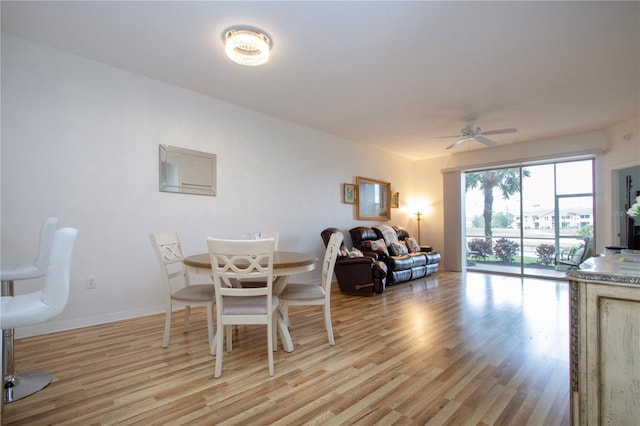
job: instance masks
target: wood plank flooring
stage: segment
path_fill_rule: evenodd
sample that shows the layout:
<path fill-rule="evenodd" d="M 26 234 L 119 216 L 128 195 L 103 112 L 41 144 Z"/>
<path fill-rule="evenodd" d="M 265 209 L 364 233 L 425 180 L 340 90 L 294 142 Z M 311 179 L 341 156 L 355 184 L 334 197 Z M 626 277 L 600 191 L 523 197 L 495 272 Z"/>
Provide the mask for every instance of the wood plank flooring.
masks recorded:
<path fill-rule="evenodd" d="M 342 295 L 335 286 L 332 296 L 332 314 L 336 346 L 329 346 L 322 324 L 321 307 L 290 307 L 291 332 L 295 347 L 293 353 L 275 352 L 275 377 L 268 377 L 265 326 L 241 326 L 235 331 L 233 352 L 224 354 L 222 377 L 213 378 L 215 358 L 208 353 L 205 312 L 194 308 L 190 333 L 182 333 L 182 313 L 175 314 L 169 349 L 162 349 L 163 314 L 64 332 L 15 340 L 16 371 L 46 371 L 53 375 L 53 383 L 38 393 L 4 406 L 3 425 L 149 425 L 153 424 L 332 425 L 354 424 L 369 425 L 569 425 L 568 295 L 567 282 L 474 273 L 439 272 L 426 278 L 388 287 L 384 294 L 369 298 Z"/>

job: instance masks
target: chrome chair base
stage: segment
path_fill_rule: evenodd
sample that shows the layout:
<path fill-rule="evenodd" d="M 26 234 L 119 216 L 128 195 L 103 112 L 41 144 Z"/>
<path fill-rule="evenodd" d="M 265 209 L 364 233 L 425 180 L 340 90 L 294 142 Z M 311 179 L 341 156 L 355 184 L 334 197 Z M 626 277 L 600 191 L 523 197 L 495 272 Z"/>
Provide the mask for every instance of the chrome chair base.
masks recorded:
<path fill-rule="evenodd" d="M 37 392 L 47 386 L 51 381 L 51 374 L 34 372 L 15 375 L 4 383 L 3 398 L 4 403 L 10 403 L 18 400 Z"/>

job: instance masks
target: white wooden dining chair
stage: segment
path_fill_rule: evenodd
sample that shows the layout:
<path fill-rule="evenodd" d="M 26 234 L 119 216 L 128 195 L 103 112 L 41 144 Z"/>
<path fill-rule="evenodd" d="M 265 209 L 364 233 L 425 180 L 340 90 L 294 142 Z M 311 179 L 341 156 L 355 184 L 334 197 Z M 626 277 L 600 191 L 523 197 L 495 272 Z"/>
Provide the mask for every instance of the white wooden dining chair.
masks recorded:
<path fill-rule="evenodd" d="M 267 340 L 269 375 L 274 376 L 273 350 L 277 332 L 273 322 L 280 316 L 278 309 L 278 297 L 272 295 L 273 277 L 273 261 L 274 239 L 246 240 L 226 240 L 207 238 L 216 298 L 216 319 L 217 323 L 215 348 L 216 352 L 215 377 L 219 378 L 222 372 L 223 348 L 224 337 L 226 333 L 227 352 L 231 352 L 232 344 L 231 325 L 258 324 L 265 324 L 267 328 Z M 263 279 L 266 283 L 266 287 L 246 288 L 234 286 L 234 281 L 244 279 Z"/>
<path fill-rule="evenodd" d="M 159 264 L 165 293 L 165 305 L 166 309 L 164 335 L 162 345 L 165 349 L 169 345 L 172 313 L 175 307 L 184 307 L 184 322 L 183 329 L 184 333 L 188 333 L 191 307 L 204 306 L 207 311 L 207 322 L 209 350 L 213 356 L 215 342 L 214 338 L 213 309 L 215 302 L 214 284 L 191 284 L 189 272 L 184 264 L 184 254 L 181 242 L 177 233 L 170 233 L 166 234 L 149 234 Z"/>
<path fill-rule="evenodd" d="M 329 345 L 335 345 L 332 327 L 330 307 L 330 301 L 331 287 L 334 269 L 339 249 L 344 237 L 340 231 L 332 234 L 328 243 L 323 261 L 322 280 L 320 283 L 311 284 L 303 283 L 299 284 L 290 282 L 279 297 L 281 306 L 282 315 L 286 324 L 289 324 L 288 310 L 288 306 L 319 305 L 323 306 L 324 326 L 328 335 Z"/>

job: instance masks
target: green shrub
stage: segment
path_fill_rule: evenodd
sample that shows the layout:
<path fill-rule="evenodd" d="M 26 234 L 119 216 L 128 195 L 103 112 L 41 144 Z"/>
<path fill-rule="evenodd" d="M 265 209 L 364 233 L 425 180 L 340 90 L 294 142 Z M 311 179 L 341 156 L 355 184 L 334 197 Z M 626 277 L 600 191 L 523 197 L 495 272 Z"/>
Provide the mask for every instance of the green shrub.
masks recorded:
<path fill-rule="evenodd" d="M 542 243 L 536 249 L 538 260 L 538 264 L 548 265 L 552 263 L 554 259 L 555 245 Z"/>
<path fill-rule="evenodd" d="M 592 225 L 588 225 L 580 228 L 577 233 L 578 236 L 584 236 L 582 237 L 592 236 L 593 234 L 593 227 Z"/>
<path fill-rule="evenodd" d="M 491 241 L 486 239 L 474 238 L 468 242 L 469 254 L 473 257 L 479 259 L 485 260 L 488 256 L 492 254 Z"/>
<path fill-rule="evenodd" d="M 513 241 L 509 240 L 505 238 L 500 238 L 502 239 L 497 240 L 494 246 L 494 252 L 496 257 L 505 262 L 513 263 L 516 255 L 519 253 L 519 244 Z"/>

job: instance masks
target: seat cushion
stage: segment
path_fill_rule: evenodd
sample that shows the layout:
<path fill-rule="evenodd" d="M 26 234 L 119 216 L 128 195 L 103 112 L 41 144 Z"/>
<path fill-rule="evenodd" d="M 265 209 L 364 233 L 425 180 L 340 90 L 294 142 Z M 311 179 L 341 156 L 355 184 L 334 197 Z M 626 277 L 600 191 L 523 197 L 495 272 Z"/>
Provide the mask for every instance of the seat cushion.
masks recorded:
<path fill-rule="evenodd" d="M 40 277 L 44 275 L 36 266 L 35 264 L 11 264 L 7 265 L 2 265 L 1 268 L 0 273 L 2 281 L 24 280 L 28 279 L 32 279 Z"/>
<path fill-rule="evenodd" d="M 409 256 L 412 259 L 413 263 L 413 267 L 422 266 L 426 265 L 427 263 L 427 257 L 425 254 L 421 253 L 410 253 Z"/>
<path fill-rule="evenodd" d="M 315 284 L 300 284 L 290 283 L 279 297 L 283 300 L 300 300 L 321 299 L 325 297 L 325 292 L 323 288 L 319 285 Z"/>
<path fill-rule="evenodd" d="M 178 290 L 172 294 L 172 299 L 181 301 L 190 302 L 206 302 L 214 300 L 214 284 L 199 284 L 197 285 L 193 285 L 187 286 Z"/>
<path fill-rule="evenodd" d="M 404 255 L 400 256 L 392 256 L 388 258 L 389 261 L 388 266 L 391 271 L 396 271 L 409 270 L 413 267 L 414 263 L 412 258 L 408 255 Z"/>
<path fill-rule="evenodd" d="M 4 329 L 9 329 L 37 324 L 45 322 L 59 314 L 60 311 L 42 302 L 42 291 L 38 291 L 12 297 L 1 297 L 0 314 L 0 326 Z"/>

